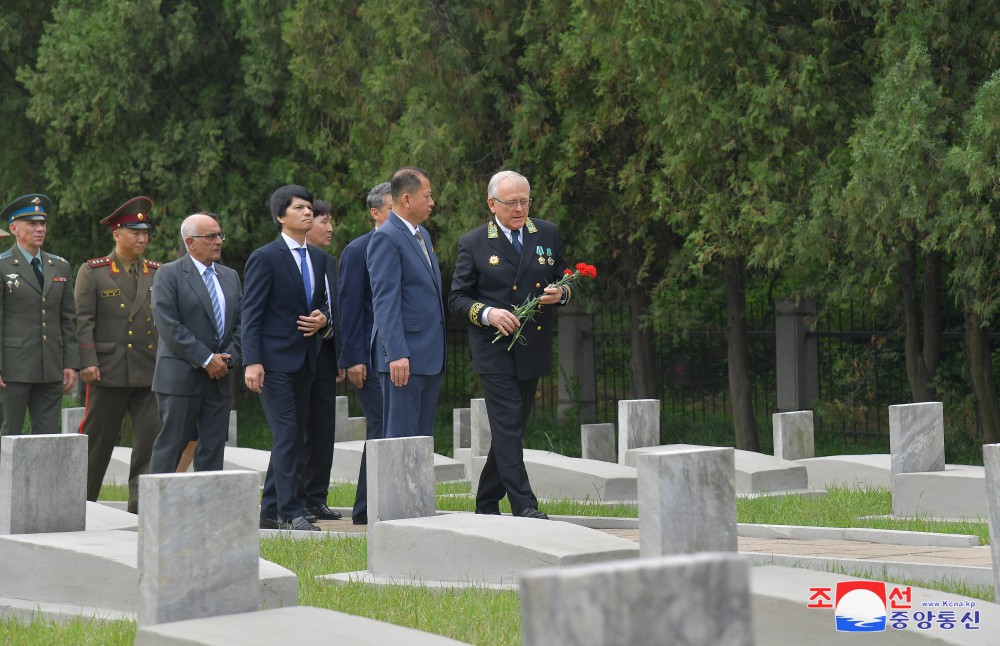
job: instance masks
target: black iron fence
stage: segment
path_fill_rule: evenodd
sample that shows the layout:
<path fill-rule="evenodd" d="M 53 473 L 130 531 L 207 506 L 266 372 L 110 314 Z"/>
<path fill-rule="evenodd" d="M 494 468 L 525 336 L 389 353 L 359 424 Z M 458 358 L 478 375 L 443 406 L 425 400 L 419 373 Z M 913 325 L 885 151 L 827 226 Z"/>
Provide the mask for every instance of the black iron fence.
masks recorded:
<path fill-rule="evenodd" d="M 818 342 L 818 400 L 814 403 L 816 432 L 833 432 L 847 437 L 884 436 L 888 433 L 888 406 L 909 402 L 902 331 L 892 317 L 849 304 L 836 307 L 822 307 L 808 335 Z M 723 308 L 718 309 L 714 320 L 696 330 L 680 329 L 666 321 L 654 322 L 654 355 L 660 378 L 660 397 L 663 416 L 698 422 L 731 417 L 728 386 L 726 316 Z M 617 401 L 632 398 L 630 309 L 603 305 L 593 311 L 597 396 L 597 422 L 614 422 L 617 418 Z M 776 375 L 775 306 L 749 302 L 747 306 L 749 367 L 755 416 L 764 423 L 777 408 Z M 447 329 L 448 358 L 440 398 L 441 410 L 467 406 L 470 398 L 482 396 L 477 376 L 473 373 L 464 320 L 450 318 Z M 943 335 L 942 360 L 938 380 L 943 399 L 968 397 L 968 383 L 963 374 L 961 331 L 950 330 Z M 558 334 L 554 335 L 554 364 L 551 373 L 540 381 L 536 410 L 554 415 L 559 403 Z M 353 395 L 344 383 L 341 393 L 350 395 L 354 411 Z"/>

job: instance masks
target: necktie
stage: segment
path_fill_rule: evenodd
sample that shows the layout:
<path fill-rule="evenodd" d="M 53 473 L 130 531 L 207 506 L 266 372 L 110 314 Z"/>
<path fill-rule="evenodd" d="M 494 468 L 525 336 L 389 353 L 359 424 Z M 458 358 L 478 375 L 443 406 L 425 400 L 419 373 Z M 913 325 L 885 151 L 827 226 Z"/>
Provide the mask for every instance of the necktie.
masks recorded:
<path fill-rule="evenodd" d="M 433 267 L 429 254 L 422 235 L 420 230 L 418 229 L 413 233 L 418 242 L 430 266 Z"/>
<path fill-rule="evenodd" d="M 44 286 L 44 280 L 43 273 L 41 269 L 40 260 L 36 257 L 31 259 L 31 264 L 40 286 L 40 287 Z"/>
<path fill-rule="evenodd" d="M 304 289 L 309 307 L 311 307 L 312 299 L 312 289 L 307 260 L 305 247 L 300 247 L 297 249 L 301 260 L 300 267 L 302 274 Z"/>
<path fill-rule="evenodd" d="M 219 339 L 223 338 L 223 316 L 213 276 L 215 272 L 213 266 L 208 266 L 202 276 L 209 294 L 216 323 Z"/>
<path fill-rule="evenodd" d="M 520 239 L 520 230 L 512 230 L 511 235 L 511 241 L 514 248 L 516 252 L 520 255 L 522 251 L 522 245 Z"/>

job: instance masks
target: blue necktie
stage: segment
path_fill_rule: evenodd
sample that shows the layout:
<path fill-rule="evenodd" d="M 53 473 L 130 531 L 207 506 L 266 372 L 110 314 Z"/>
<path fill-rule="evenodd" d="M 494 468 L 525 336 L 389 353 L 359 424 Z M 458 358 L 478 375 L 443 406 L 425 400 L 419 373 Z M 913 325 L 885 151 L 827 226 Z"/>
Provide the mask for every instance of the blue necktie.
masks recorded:
<path fill-rule="evenodd" d="M 221 340 L 223 336 L 223 331 L 224 327 L 223 316 L 213 276 L 215 272 L 213 266 L 208 266 L 202 276 L 209 294 L 212 306 L 219 338 Z"/>
<path fill-rule="evenodd" d="M 300 256 L 301 262 L 300 268 L 302 273 L 303 283 L 307 300 L 307 305 L 311 308 L 312 289 L 307 260 L 305 247 L 299 247 L 297 250 Z"/>
<path fill-rule="evenodd" d="M 520 230 L 511 230 L 511 241 L 514 248 L 516 252 L 520 255 L 522 252 L 522 245 L 520 241 Z"/>

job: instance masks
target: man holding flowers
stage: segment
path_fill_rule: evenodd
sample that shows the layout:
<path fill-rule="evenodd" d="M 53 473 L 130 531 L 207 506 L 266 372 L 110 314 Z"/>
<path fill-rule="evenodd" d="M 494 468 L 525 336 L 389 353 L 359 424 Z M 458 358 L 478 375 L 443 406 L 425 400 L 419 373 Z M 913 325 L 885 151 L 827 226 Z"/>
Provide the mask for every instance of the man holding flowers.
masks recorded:
<path fill-rule="evenodd" d="M 573 295 L 556 225 L 527 217 L 531 204 L 529 181 L 514 171 L 500 171 L 489 181 L 487 205 L 492 214 L 487 223 L 462 236 L 448 304 L 451 311 L 467 317 L 473 366 L 482 383 L 492 435 L 492 444 L 477 489 L 476 513 L 499 515 L 499 502 L 506 494 L 515 516 L 546 519 L 531 488 L 523 460 L 522 436 L 534 403 L 538 378 L 552 370 L 552 306 L 566 304 Z"/>

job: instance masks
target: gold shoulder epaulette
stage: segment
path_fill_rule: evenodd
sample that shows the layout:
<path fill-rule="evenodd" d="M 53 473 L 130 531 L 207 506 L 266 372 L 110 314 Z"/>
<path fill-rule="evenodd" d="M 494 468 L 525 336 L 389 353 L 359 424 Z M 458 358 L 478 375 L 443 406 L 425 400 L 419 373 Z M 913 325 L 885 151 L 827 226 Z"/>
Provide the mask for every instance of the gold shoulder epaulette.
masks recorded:
<path fill-rule="evenodd" d="M 161 264 L 160 262 L 149 260 L 144 260 L 145 265 L 151 268 L 156 269 L 160 268 Z"/>
<path fill-rule="evenodd" d="M 111 261 L 110 256 L 104 256 L 106 257 L 95 258 L 87 260 L 87 263 L 90 267 L 95 268 L 108 265 Z"/>

